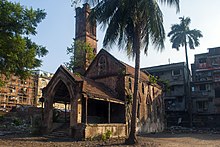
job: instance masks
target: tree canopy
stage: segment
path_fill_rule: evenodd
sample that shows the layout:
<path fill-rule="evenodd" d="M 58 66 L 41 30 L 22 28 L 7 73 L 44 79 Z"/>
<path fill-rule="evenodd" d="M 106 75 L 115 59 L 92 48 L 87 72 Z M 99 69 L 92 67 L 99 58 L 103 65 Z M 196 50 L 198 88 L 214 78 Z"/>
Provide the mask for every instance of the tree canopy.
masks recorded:
<path fill-rule="evenodd" d="M 41 66 L 43 61 L 39 59 L 44 56 L 48 53 L 48 50 L 44 47 L 33 42 L 30 38 L 31 35 L 36 35 L 37 33 L 36 29 L 39 23 L 46 17 L 46 13 L 42 10 L 39 9 L 35 10 L 32 8 L 28 8 L 23 6 L 19 3 L 15 3 L 5 0 L 1 0 L 0 3 L 0 61 L 0 74 L 11 75 L 9 74 L 14 74 L 23 78 L 24 78 L 30 75 L 30 70 Z"/>
<path fill-rule="evenodd" d="M 190 23 L 191 23 L 191 19 L 189 17 L 183 18 L 185 17 L 180 17 L 180 24 L 176 24 L 172 25 L 171 30 L 168 34 L 168 37 L 170 37 L 170 40 L 172 44 L 172 48 L 179 50 L 180 45 L 181 46 L 187 46 L 188 43 L 190 49 L 195 49 L 195 47 L 199 46 L 199 38 L 203 36 L 200 30 L 194 29 L 191 30 L 189 27 Z"/>

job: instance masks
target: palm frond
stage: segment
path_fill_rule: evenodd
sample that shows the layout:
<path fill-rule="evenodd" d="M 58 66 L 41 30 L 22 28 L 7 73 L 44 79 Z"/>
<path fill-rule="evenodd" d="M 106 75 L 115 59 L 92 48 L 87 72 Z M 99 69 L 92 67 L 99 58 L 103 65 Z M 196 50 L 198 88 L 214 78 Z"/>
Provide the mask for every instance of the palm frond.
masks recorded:
<path fill-rule="evenodd" d="M 167 5 L 176 7 L 176 12 L 179 12 L 180 11 L 179 0 L 158 0 L 159 2 L 163 4 L 167 4 Z"/>

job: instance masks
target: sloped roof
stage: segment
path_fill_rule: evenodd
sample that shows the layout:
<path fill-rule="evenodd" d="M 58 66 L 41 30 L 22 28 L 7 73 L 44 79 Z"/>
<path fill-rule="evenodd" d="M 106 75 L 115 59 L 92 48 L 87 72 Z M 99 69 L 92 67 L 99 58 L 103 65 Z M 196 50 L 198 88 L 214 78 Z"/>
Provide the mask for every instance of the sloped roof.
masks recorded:
<path fill-rule="evenodd" d="M 95 58 L 92 62 L 91 64 L 93 64 L 93 63 L 96 59 L 97 57 L 98 59 L 99 54 L 103 53 L 107 55 L 112 59 L 116 61 L 126 68 L 126 74 L 131 75 L 133 78 L 135 74 L 135 68 L 119 60 L 112 55 L 107 51 L 105 49 L 101 49 L 98 54 L 97 54 Z M 144 81 L 148 81 L 149 80 L 148 75 L 147 73 L 140 71 L 140 80 Z M 90 71 L 90 66 L 89 66 L 86 72 L 86 74 L 89 69 Z"/>
<path fill-rule="evenodd" d="M 115 94 L 108 88 L 102 84 L 100 83 L 98 83 L 93 80 L 86 78 L 84 78 L 83 87 L 82 92 L 88 96 L 89 98 L 102 100 L 107 101 L 123 104 L 124 104 L 124 102 L 120 100 L 117 99 Z"/>
<path fill-rule="evenodd" d="M 83 81 L 82 77 L 73 73 L 68 70 L 65 66 L 61 65 L 60 68 L 63 69 L 65 69 L 63 70 L 73 78 L 76 80 L 74 81 L 79 81 L 77 82 Z"/>
<path fill-rule="evenodd" d="M 125 64 L 126 70 L 126 74 L 128 74 L 132 76 L 133 78 L 135 74 L 135 68 L 123 62 L 121 62 L 124 66 Z M 148 74 L 141 71 L 140 72 L 140 80 L 145 81 L 149 81 Z"/>

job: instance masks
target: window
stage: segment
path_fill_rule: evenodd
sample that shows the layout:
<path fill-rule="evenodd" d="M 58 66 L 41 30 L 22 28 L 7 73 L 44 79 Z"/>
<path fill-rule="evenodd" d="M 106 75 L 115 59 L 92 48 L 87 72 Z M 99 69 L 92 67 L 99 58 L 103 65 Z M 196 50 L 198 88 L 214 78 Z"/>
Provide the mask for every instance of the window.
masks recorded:
<path fill-rule="evenodd" d="M 153 98 L 155 95 L 155 89 L 153 85 L 152 89 L 153 93 Z"/>
<path fill-rule="evenodd" d="M 199 85 L 199 90 L 202 91 L 206 91 L 206 84 L 203 84 Z"/>
<path fill-rule="evenodd" d="M 176 70 L 172 70 L 172 75 L 175 76 L 180 75 L 180 70 L 178 69 L 174 69 Z"/>
<path fill-rule="evenodd" d="M 206 63 L 206 58 L 201 58 L 200 60 L 199 58 L 199 63 Z"/>
<path fill-rule="evenodd" d="M 106 69 L 107 67 L 106 62 L 106 58 L 103 56 L 101 56 L 98 63 L 98 73 L 99 75 L 104 74 L 106 73 Z"/>
<path fill-rule="evenodd" d="M 202 91 L 210 91 L 211 89 L 211 85 L 209 84 L 203 84 L 199 85 L 199 90 Z"/>
<path fill-rule="evenodd" d="M 206 112 L 208 109 L 208 101 L 197 101 L 196 105 L 197 107 L 197 111 L 200 112 Z"/>
<path fill-rule="evenodd" d="M 173 91 L 175 90 L 174 86 L 170 86 L 170 90 Z"/>
<path fill-rule="evenodd" d="M 145 92 L 144 88 L 144 84 L 142 82 L 142 91 L 143 95 Z"/>
<path fill-rule="evenodd" d="M 130 77 L 129 80 L 129 89 L 132 90 L 132 82 Z"/>
<path fill-rule="evenodd" d="M 151 113 L 152 109 L 151 110 L 152 102 L 150 96 L 147 96 L 146 100 L 148 101 L 146 101 L 147 107 L 147 115 L 149 119 L 151 117 Z"/>
<path fill-rule="evenodd" d="M 177 102 L 180 103 L 184 102 L 183 101 L 183 97 L 182 96 L 178 96 L 177 98 Z"/>
<path fill-rule="evenodd" d="M 215 98 L 220 98 L 220 87 L 219 87 L 215 89 Z"/>

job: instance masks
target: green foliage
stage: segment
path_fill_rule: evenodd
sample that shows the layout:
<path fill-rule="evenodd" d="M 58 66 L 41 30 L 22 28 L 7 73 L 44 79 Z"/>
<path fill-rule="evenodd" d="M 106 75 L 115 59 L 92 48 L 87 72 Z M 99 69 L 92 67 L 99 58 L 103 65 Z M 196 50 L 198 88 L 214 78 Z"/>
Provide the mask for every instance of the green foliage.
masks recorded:
<path fill-rule="evenodd" d="M 151 75 L 149 77 L 149 82 L 152 84 L 156 84 L 158 80 L 159 79 L 155 76 Z"/>
<path fill-rule="evenodd" d="M 76 41 L 71 45 L 72 46 L 67 48 L 67 54 L 70 55 L 70 61 L 65 63 L 64 63 L 67 68 L 71 71 L 73 71 L 74 68 L 78 68 L 82 66 L 82 64 L 83 66 L 86 60 L 85 58 L 87 58 L 87 60 L 90 64 L 91 62 L 95 57 L 94 51 L 92 50 L 94 50 L 88 43 L 81 41 Z M 86 53 L 86 57 L 85 55 Z"/>
<path fill-rule="evenodd" d="M 46 48 L 42 46 L 38 45 L 30 39 L 30 35 L 37 35 L 36 29 L 39 23 L 45 18 L 46 14 L 44 11 L 39 9 L 35 10 L 32 8 L 29 9 L 17 3 L 10 2 L 6 0 L 1 0 L 0 3 L 0 61 L 0 73 L 7 75 L 14 74 L 23 78 L 27 78 L 30 74 L 30 70 L 41 66 L 42 62 L 39 58 L 45 56 L 48 52 Z"/>
<path fill-rule="evenodd" d="M 15 126 L 19 126 L 23 123 L 22 122 L 20 119 L 16 118 L 13 119 L 13 123 Z"/>
<path fill-rule="evenodd" d="M 126 104 L 129 104 L 127 105 L 132 104 L 133 97 L 132 94 L 128 94 L 127 96 L 126 94 Z"/>
<path fill-rule="evenodd" d="M 152 84 L 157 84 L 155 83 L 162 84 L 163 90 L 166 92 L 170 90 L 170 85 L 168 80 L 163 80 L 159 78 L 156 76 L 150 75 L 149 78 L 149 82 Z"/>
<path fill-rule="evenodd" d="M 0 115 L 0 122 L 4 120 L 6 118 L 2 115 Z"/>
<path fill-rule="evenodd" d="M 158 82 L 161 83 L 162 83 L 163 87 L 163 91 L 166 92 L 170 91 L 170 84 L 168 80 L 166 80 L 158 79 Z"/>
<path fill-rule="evenodd" d="M 103 134 L 102 135 L 102 141 L 104 141 L 109 140 L 112 134 L 112 131 L 108 130 Z"/>
<path fill-rule="evenodd" d="M 105 132 L 105 133 L 97 135 L 93 137 L 88 138 L 87 140 L 93 141 L 96 140 L 101 141 L 105 141 L 109 140 L 112 135 L 112 131 L 108 130 Z"/>
<path fill-rule="evenodd" d="M 180 17 L 180 24 L 176 24 L 172 25 L 171 30 L 168 34 L 168 37 L 170 37 L 170 40 L 172 44 L 172 48 L 179 50 L 180 45 L 181 46 L 187 46 L 187 44 L 189 45 L 190 49 L 195 49 L 195 47 L 199 46 L 199 38 L 203 37 L 203 36 L 200 30 L 198 30 L 194 29 L 190 30 L 189 26 L 191 22 L 191 19 L 189 17 L 183 18 L 185 17 Z"/>

